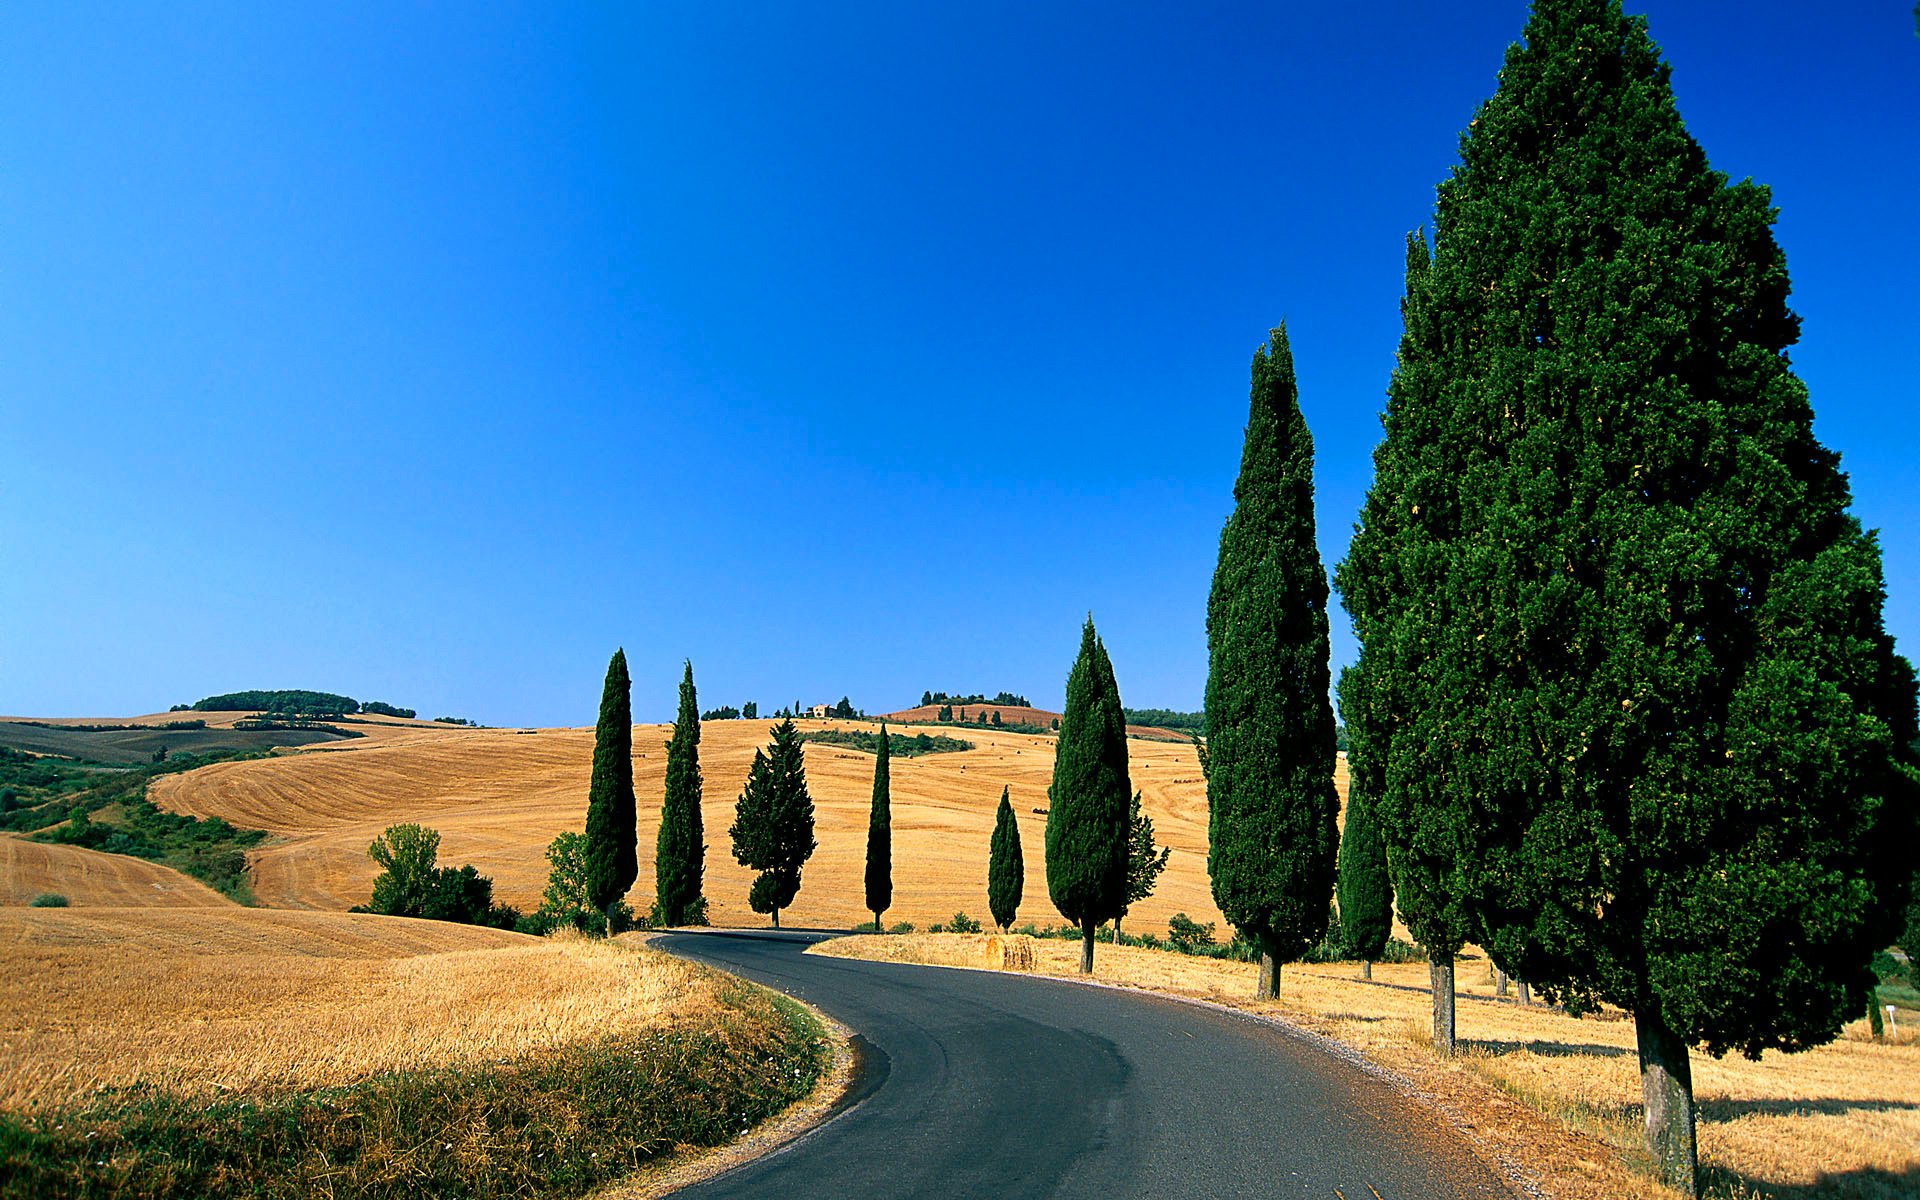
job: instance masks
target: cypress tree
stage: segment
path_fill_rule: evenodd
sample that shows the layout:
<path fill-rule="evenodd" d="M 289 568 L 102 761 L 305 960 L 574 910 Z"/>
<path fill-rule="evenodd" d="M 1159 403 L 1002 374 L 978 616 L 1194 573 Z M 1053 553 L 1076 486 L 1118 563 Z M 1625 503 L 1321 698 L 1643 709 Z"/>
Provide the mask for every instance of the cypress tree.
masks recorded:
<path fill-rule="evenodd" d="M 1393 894 L 1373 794 L 1376 781 L 1371 774 L 1364 782 L 1353 769 L 1349 757 L 1349 785 L 1345 819 L 1339 843 L 1336 892 L 1346 952 L 1362 960 L 1362 978 L 1371 979 L 1371 963 L 1379 958 L 1392 932 Z M 1340 693 L 1343 711 L 1350 701 L 1358 703 L 1357 686 L 1352 667 L 1342 673 Z"/>
<path fill-rule="evenodd" d="M 623 647 L 614 653 L 607 669 L 597 723 L 585 827 L 589 896 L 596 909 L 605 912 L 628 891 L 637 878 L 637 817 L 632 773 L 630 681 Z"/>
<path fill-rule="evenodd" d="M 875 932 L 883 932 L 882 915 L 890 905 L 892 896 L 890 798 L 890 738 L 883 722 L 878 738 L 867 845 L 865 884 L 865 906 L 874 913 Z"/>
<path fill-rule="evenodd" d="M 803 865 L 818 846 L 814 838 L 814 806 L 806 783 L 802 743 L 791 717 L 773 728 L 770 745 L 756 751 L 747 782 L 736 804 L 736 818 L 729 831 L 737 862 L 759 872 L 750 889 L 749 902 L 754 911 L 770 914 L 774 929 L 779 927 L 779 911 L 790 905 L 799 890 Z"/>
<path fill-rule="evenodd" d="M 1277 996 L 1281 964 L 1295 961 L 1324 935 L 1334 882 L 1339 800 L 1333 785 L 1335 729 L 1329 700 L 1328 585 L 1315 540 L 1312 440 L 1300 411 L 1291 350 L 1283 324 L 1253 357 L 1249 412 L 1233 513 L 1223 529 L 1208 608 L 1209 670 L 1205 701 L 1208 736 L 1209 866 L 1214 898 L 1228 920 L 1261 948 L 1260 996 Z"/>
<path fill-rule="evenodd" d="M 1444 377 L 1431 361 L 1443 335 L 1413 299 L 1425 283 L 1431 259 L 1423 237 L 1407 236 L 1405 325 L 1384 419 L 1386 437 L 1374 453 L 1375 475 L 1345 561 L 1335 576 L 1362 648 L 1356 664 L 1342 676 L 1342 709 L 1348 733 L 1350 778 L 1374 801 L 1400 915 L 1429 956 L 1434 1047 L 1450 1055 L 1456 1042 L 1454 959 L 1474 931 L 1466 849 L 1473 818 L 1471 804 L 1441 776 L 1428 768 L 1424 748 L 1451 735 L 1446 723 L 1458 703 L 1449 658 L 1433 653 L 1438 601 L 1448 594 L 1443 556 L 1436 547 L 1452 529 L 1460 465 L 1445 452 L 1457 448 L 1441 398 Z"/>
<path fill-rule="evenodd" d="M 1004 932 L 1011 926 L 1023 897 L 1024 877 L 1024 863 L 1018 827 L 1010 801 L 1010 789 L 1004 786 L 990 843 L 988 886 L 988 905 L 993 921 Z"/>
<path fill-rule="evenodd" d="M 1130 784 L 1128 774 L 1124 719 L 1111 662 L 1089 616 L 1084 628 L 1080 649 L 1067 681 L 1066 700 L 1049 793 L 1049 808 L 1045 831 L 1045 861 L 1049 892 L 1058 911 L 1082 929 L 1082 972 L 1092 973 L 1094 928 L 1119 914 L 1125 904 Z"/>
<path fill-rule="evenodd" d="M 1417 456 L 1454 484 L 1402 475 L 1369 496 L 1368 520 L 1387 512 L 1430 571 L 1373 627 L 1420 676 L 1386 758 L 1385 797 L 1424 790 L 1461 828 L 1459 863 L 1480 935 L 1496 960 L 1575 1013 L 1608 1002 L 1635 1015 L 1649 1148 L 1667 1180 L 1691 1194 L 1697 1177 L 1689 1051 L 1794 1051 L 1828 1041 L 1859 1012 L 1873 983 L 1868 958 L 1892 936 L 1906 891 L 1916 798 L 1913 674 L 1883 630 L 1879 547 L 1852 517 L 1837 457 L 1814 438 L 1810 403 L 1785 354 L 1799 334 L 1767 190 L 1714 172 L 1682 124 L 1657 47 L 1617 0 L 1541 0 L 1461 146 L 1462 162 L 1440 189 L 1432 267 L 1407 290 L 1407 336 L 1390 394 L 1388 443 L 1398 402 L 1441 430 Z"/>
<path fill-rule="evenodd" d="M 702 781 L 697 750 L 701 734 L 695 687 L 689 660 L 685 665 L 674 732 L 666 746 L 665 791 L 656 846 L 656 895 L 654 924 L 670 926 L 706 923 L 702 886 L 705 848 L 702 808 Z"/>

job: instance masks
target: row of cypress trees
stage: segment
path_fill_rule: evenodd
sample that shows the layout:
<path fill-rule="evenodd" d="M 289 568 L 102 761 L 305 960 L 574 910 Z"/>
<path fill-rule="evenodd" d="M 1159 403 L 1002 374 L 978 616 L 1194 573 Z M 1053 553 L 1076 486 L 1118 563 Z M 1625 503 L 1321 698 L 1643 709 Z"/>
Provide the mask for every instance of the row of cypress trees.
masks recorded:
<path fill-rule="evenodd" d="M 1246 444 L 1208 608 L 1207 762 L 1213 891 L 1225 916 L 1263 948 L 1262 992 L 1318 931 L 1337 865 L 1343 919 L 1383 938 L 1387 892 L 1431 959 L 1436 1047 L 1454 1046 L 1453 959 L 1468 940 L 1572 1013 L 1613 1004 L 1637 1022 L 1648 1147 L 1668 1181 L 1692 1195 L 1697 1174 L 1689 1051 L 1794 1051 L 1829 1041 L 1868 1003 L 1871 954 L 1894 939 L 1906 906 L 1920 793 L 1914 673 L 1885 632 L 1879 546 L 1852 516 L 1838 457 L 1814 438 L 1811 407 L 1785 353 L 1799 334 L 1767 189 L 1714 172 L 1678 116 L 1667 69 L 1644 24 L 1613 0 L 1540 0 L 1461 144 L 1461 162 L 1439 189 L 1433 239 L 1409 235 L 1402 335 L 1371 486 L 1337 583 L 1361 644 L 1337 691 L 1349 741 L 1350 790 L 1345 842 L 1336 859 L 1324 572 L 1313 539 L 1311 456 L 1284 326 L 1255 357 Z"/>

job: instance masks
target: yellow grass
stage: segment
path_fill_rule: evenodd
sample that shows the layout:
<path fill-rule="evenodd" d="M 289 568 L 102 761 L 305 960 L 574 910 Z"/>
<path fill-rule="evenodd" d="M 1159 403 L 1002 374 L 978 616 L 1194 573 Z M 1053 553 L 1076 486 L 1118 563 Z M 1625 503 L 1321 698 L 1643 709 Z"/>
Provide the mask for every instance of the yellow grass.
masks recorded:
<path fill-rule="evenodd" d="M 232 907 L 232 902 L 204 884 L 170 868 L 139 859 L 71 846 L 39 844 L 16 837 L 0 837 L 0 906 L 25 905 L 40 893 L 58 893 L 75 906 Z"/>
<path fill-rule="evenodd" d="M 1131 947 L 1096 947 L 1096 979 L 1264 1011 L 1354 1046 L 1464 1117 L 1468 1135 L 1489 1158 L 1504 1156 L 1540 1171 L 1548 1195 L 1570 1197 L 1656 1196 L 1668 1194 L 1627 1167 L 1636 1158 L 1641 1112 L 1633 1024 L 1618 1013 L 1575 1020 L 1546 1007 L 1497 999 L 1485 959 L 1465 959 L 1457 967 L 1462 1056 L 1450 1062 L 1437 1059 L 1429 1047 L 1430 1005 L 1425 964 L 1375 965 L 1373 982 L 1360 981 L 1352 965 L 1292 965 L 1283 970 L 1282 997 L 1276 1002 L 1252 1001 L 1256 966 Z M 1768 1054 L 1760 1061 L 1693 1057 L 1702 1165 L 1721 1168 L 1748 1185 L 1801 1195 L 1885 1199 L 1910 1195 L 1920 1166 L 1920 1046 L 1910 1036 L 1897 1045 L 1871 1042 L 1861 1021 L 1833 1044 L 1800 1054 Z M 814 948 L 813 953 L 962 966 L 989 965 L 1000 940 L 988 934 L 842 938 Z M 1078 975 L 1079 943 L 1040 938 L 1031 942 L 1037 972 L 1070 977 Z"/>
<path fill-rule="evenodd" d="M 422 730 L 415 727 L 262 760 L 222 764 L 154 781 L 149 795 L 162 807 L 272 831 L 287 840 L 252 854 L 255 895 L 268 905 L 340 910 L 367 900 L 376 870 L 364 850 L 383 827 L 415 820 L 442 831 L 442 861 L 472 864 L 495 879 L 497 897 L 524 909 L 537 905 L 547 869 L 541 851 L 557 832 L 582 828 L 592 749 L 591 730 L 490 731 Z M 1026 853 L 1025 911 L 1053 921 L 1044 879 L 1043 829 L 1054 737 L 943 728 L 976 744 L 976 750 L 892 761 L 894 903 L 886 918 L 926 927 L 962 911 L 984 919 L 987 849 L 1001 787 L 1010 785 Z M 844 927 L 871 918 L 860 906 L 874 756 L 847 748 L 810 743 L 805 754 L 820 843 L 784 924 Z M 1192 745 L 1130 740 L 1131 773 L 1160 842 L 1174 851 L 1156 892 L 1126 918 L 1129 930 L 1164 931 L 1169 917 L 1182 910 L 1197 920 L 1221 922 L 1206 875 L 1206 801 Z M 732 862 L 726 831 L 755 749 L 768 741 L 768 721 L 707 722 L 700 750 L 705 782 L 706 868 L 712 919 L 719 924 L 764 925 L 745 903 L 752 874 Z M 635 779 L 640 811 L 638 909 L 651 901 L 652 861 L 670 726 L 635 727 Z M 801 729 L 878 728 L 870 722 L 803 721 Z"/>
<path fill-rule="evenodd" d="M 579 1039 L 696 1019 L 708 1011 L 712 974 L 656 952 L 583 941 L 543 940 L 474 927 L 383 917 L 253 910 L 230 906 L 223 909 L 9 909 L 0 917 L 0 1107 L 53 1104 L 79 1098 L 101 1085 L 146 1082 L 190 1094 L 337 1085 L 388 1069 L 485 1063 Z"/>

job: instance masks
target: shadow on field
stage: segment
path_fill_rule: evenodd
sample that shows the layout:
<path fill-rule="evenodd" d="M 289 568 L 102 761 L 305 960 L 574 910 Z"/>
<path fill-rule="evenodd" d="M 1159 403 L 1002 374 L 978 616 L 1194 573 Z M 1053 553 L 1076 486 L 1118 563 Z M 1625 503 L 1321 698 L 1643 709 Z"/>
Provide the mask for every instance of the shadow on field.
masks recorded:
<path fill-rule="evenodd" d="M 1703 1194 L 1751 1196 L 1768 1200 L 1832 1200 L 1836 1197 L 1893 1198 L 1920 1195 L 1920 1167 L 1897 1172 L 1874 1168 L 1822 1174 L 1814 1182 L 1805 1184 L 1771 1182 L 1712 1166 L 1703 1172 Z"/>
<path fill-rule="evenodd" d="M 1912 1111 L 1920 1109 L 1920 1105 L 1907 1101 L 1863 1099 L 1751 1099 L 1723 1099 L 1700 1102 L 1697 1106 L 1698 1118 L 1704 1121 L 1729 1122 L 1748 1115 L 1771 1116 L 1843 1116 L 1857 1112 L 1879 1113 Z"/>
<path fill-rule="evenodd" d="M 1461 1039 L 1461 1046 L 1485 1053 L 1488 1057 L 1499 1057 L 1514 1053 L 1527 1052 L 1542 1057 L 1565 1057 L 1588 1056 L 1602 1058 L 1633 1057 L 1635 1050 L 1618 1046 L 1584 1043 L 1566 1043 L 1536 1040 L 1516 1041 Z"/>

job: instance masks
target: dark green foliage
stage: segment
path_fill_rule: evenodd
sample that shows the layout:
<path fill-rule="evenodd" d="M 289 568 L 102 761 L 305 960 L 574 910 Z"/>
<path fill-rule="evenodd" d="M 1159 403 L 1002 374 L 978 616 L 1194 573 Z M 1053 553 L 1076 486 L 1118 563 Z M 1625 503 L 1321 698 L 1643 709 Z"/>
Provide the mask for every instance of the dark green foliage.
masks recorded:
<path fill-rule="evenodd" d="M 685 664 L 674 731 L 666 746 L 665 791 L 656 846 L 656 896 L 652 919 L 655 925 L 670 926 L 704 923 L 703 877 L 705 844 L 702 805 L 702 776 L 697 752 L 701 735 L 695 686 L 690 661 Z"/>
<path fill-rule="evenodd" d="M 1110 660 L 1090 617 L 1084 625 L 1081 646 L 1067 681 L 1065 710 L 1054 762 L 1045 835 L 1045 863 L 1050 896 L 1057 909 L 1084 932 L 1083 968 L 1090 970 L 1092 929 L 1122 912 L 1126 904 L 1129 800 L 1132 794 L 1128 774 L 1125 722 Z"/>
<path fill-rule="evenodd" d="M 838 703 L 830 709 L 830 716 L 842 719 L 851 719 L 858 715 L 847 696 L 843 696 Z"/>
<path fill-rule="evenodd" d="M 548 882 L 537 915 L 547 924 L 542 934 L 559 924 L 591 931 L 596 923 L 604 923 L 604 909 L 595 904 L 591 886 L 590 854 L 584 835 L 567 830 L 556 836 L 544 852 L 550 866 Z"/>
<path fill-rule="evenodd" d="M 981 933 L 982 929 L 980 923 L 963 912 L 956 912 L 951 920 L 943 925 L 937 924 L 930 928 L 930 932 L 937 933 L 945 932 L 950 933 Z"/>
<path fill-rule="evenodd" d="M 995 924 L 1003 930 L 1011 926 L 1023 897 L 1024 879 L 1024 861 L 1017 821 L 1010 800 L 1010 788 L 1005 787 L 997 810 L 994 830 L 991 836 L 988 881 L 988 899 L 990 914 Z"/>
<path fill-rule="evenodd" d="M 341 1198 L 577 1196 L 597 1189 L 683 1146 L 718 1146 L 808 1094 L 831 1063 L 831 1047 L 816 1019 L 800 1005 L 747 984 L 725 984 L 718 994 L 719 1013 L 672 1029 L 571 1044 L 498 1065 L 385 1074 L 339 1089 L 208 1100 L 149 1090 L 110 1091 L 75 1106 L 0 1114 L 0 1199 L 13 1200 L 243 1196 L 288 1200 L 320 1194 Z M 315 1164 L 326 1164 L 321 1187 Z"/>
<path fill-rule="evenodd" d="M 931 754 L 971 750 L 976 748 L 976 744 L 967 740 L 938 735 L 917 734 L 910 736 L 895 733 L 889 735 L 889 754 L 893 757 L 912 757 Z M 879 748 L 879 735 L 868 731 L 830 729 L 803 733 L 801 737 L 803 742 L 842 746 L 870 753 L 877 753 Z"/>
<path fill-rule="evenodd" d="M 1002 717 L 1000 711 L 997 709 L 992 712 L 991 723 L 994 727 L 998 727 L 1002 725 Z"/>
<path fill-rule="evenodd" d="M 361 705 L 352 698 L 335 694 L 302 690 L 252 690 L 209 697 L 192 704 L 191 709 L 197 711 L 253 711 L 312 717 L 337 717 L 361 711 Z"/>
<path fill-rule="evenodd" d="M 1135 791 L 1130 802 L 1128 833 L 1128 859 L 1125 904 L 1116 919 L 1116 925 L 1133 903 L 1151 895 L 1170 857 L 1171 848 L 1156 847 L 1151 819 L 1141 809 L 1141 792 Z"/>
<path fill-rule="evenodd" d="M 623 648 L 615 651 L 607 670 L 597 724 L 585 828 L 589 894 L 594 907 L 602 910 L 626 893 L 637 878 L 637 817 L 632 775 L 630 681 Z"/>
<path fill-rule="evenodd" d="M 729 706 L 723 706 L 718 708 L 698 713 L 698 719 L 702 721 L 717 720 L 729 720 L 740 719 L 743 715 L 742 710 Z"/>
<path fill-rule="evenodd" d="M 1364 774 L 1354 771 L 1350 758 L 1347 808 L 1338 851 L 1337 896 L 1345 953 L 1364 961 L 1378 961 L 1391 935 L 1393 914 L 1393 893 L 1372 787 L 1378 784 L 1378 769 L 1373 766 Z M 1340 692 L 1342 707 L 1363 702 L 1353 668 L 1349 667 L 1342 675 Z"/>
<path fill-rule="evenodd" d="M 29 907 L 38 908 L 64 908 L 69 906 L 69 899 L 64 894 L 56 893 L 39 893 L 32 897 L 29 903 Z"/>
<path fill-rule="evenodd" d="M 476 726 L 475 722 L 466 718 L 451 716 L 440 716 L 432 719 L 434 723 L 439 723 L 458 726 Z"/>
<path fill-rule="evenodd" d="M 1025 696 L 1005 691 L 1001 691 L 991 698 L 979 693 L 964 695 L 953 695 L 943 692 L 924 692 L 920 705 L 990 704 L 1012 707 L 1031 707 Z"/>
<path fill-rule="evenodd" d="M 757 702 L 749 701 L 742 705 L 741 712 L 742 719 L 758 719 L 758 709 Z"/>
<path fill-rule="evenodd" d="M 936 720 L 942 722 L 950 722 L 954 720 L 954 711 L 952 705 L 943 705 L 937 711 L 936 716 Z"/>
<path fill-rule="evenodd" d="M 1312 441 L 1300 412 L 1291 353 L 1283 325 L 1255 355 L 1251 370 L 1250 409 L 1233 512 L 1223 531 L 1208 609 L 1209 673 L 1205 700 L 1208 735 L 1209 865 L 1213 894 L 1225 917 L 1279 963 L 1294 961 L 1321 936 L 1334 881 L 1338 801 L 1333 785 L 1334 724 L 1328 696 L 1327 582 L 1314 537 Z"/>
<path fill-rule="evenodd" d="M 736 804 L 736 818 L 729 830 L 737 862 L 761 873 L 753 883 L 748 902 L 755 911 L 771 914 L 777 928 L 779 911 L 789 905 L 800 887 L 802 867 L 817 846 L 814 836 L 814 806 L 806 783 L 802 742 L 791 718 L 774 727 L 770 745 L 756 752 L 745 786 Z"/>
<path fill-rule="evenodd" d="M 893 889 L 892 876 L 890 797 L 890 739 L 884 723 L 878 733 L 866 857 L 865 882 L 865 908 L 875 914 L 876 929 L 880 926 L 883 912 L 890 907 Z"/>
<path fill-rule="evenodd" d="M 1187 733 L 1204 735 L 1206 730 L 1205 712 L 1187 712 L 1163 709 L 1138 709 L 1128 708 L 1123 711 L 1128 724 L 1168 729 Z"/>
<path fill-rule="evenodd" d="M 370 846 L 367 854 L 383 868 L 374 881 L 371 901 L 364 911 L 385 915 L 415 917 L 452 922 L 512 928 L 520 914 L 493 905 L 491 878 L 482 875 L 470 864 L 457 868 L 436 866 L 439 832 L 411 823 L 389 826 Z"/>
<path fill-rule="evenodd" d="M 379 701 L 367 701 L 359 704 L 359 712 L 367 714 L 384 715 L 399 718 L 412 719 L 417 716 L 416 710 L 398 707 Z"/>
<path fill-rule="evenodd" d="M 1210 946 L 1215 943 L 1215 923 L 1209 922 L 1203 925 L 1194 921 L 1182 912 L 1174 915 L 1169 922 L 1169 940 L 1177 950 L 1190 953 L 1197 947 Z"/>
<path fill-rule="evenodd" d="M 1444 825 L 1459 887 L 1493 957 L 1575 1012 L 1610 1002 L 1635 1013 L 1650 1093 L 1676 1116 L 1648 1122 L 1651 1147 L 1674 1183 L 1692 1184 L 1687 1045 L 1718 1053 L 1800 1049 L 1829 1040 L 1865 1005 L 1869 954 L 1894 936 L 1910 876 L 1915 800 L 1913 675 L 1883 630 L 1879 547 L 1851 516 L 1838 458 L 1815 439 L 1808 396 L 1784 354 L 1799 335 L 1767 190 L 1714 172 L 1681 122 L 1658 49 L 1616 0 L 1541 0 L 1440 192 L 1431 267 L 1409 272 L 1403 339 L 1372 491 L 1342 585 L 1358 622 L 1371 691 L 1392 680 L 1376 729 L 1393 722 L 1379 797 L 1392 860 Z M 1420 908 L 1397 870 L 1403 912 Z"/>

